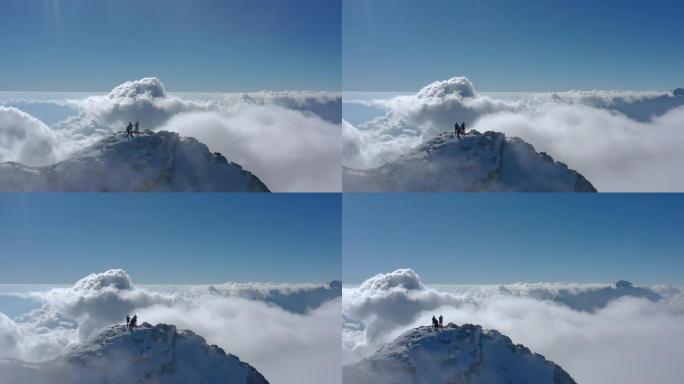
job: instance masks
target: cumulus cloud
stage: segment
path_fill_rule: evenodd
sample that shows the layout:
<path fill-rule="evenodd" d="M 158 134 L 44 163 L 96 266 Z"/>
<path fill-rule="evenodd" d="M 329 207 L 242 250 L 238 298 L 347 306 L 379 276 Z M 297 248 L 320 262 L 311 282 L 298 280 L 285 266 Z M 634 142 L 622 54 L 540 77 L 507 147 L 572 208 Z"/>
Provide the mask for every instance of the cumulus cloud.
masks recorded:
<path fill-rule="evenodd" d="M 48 126 L 23 112 L 18 118 L 0 109 L 0 161 L 12 160 L 31 165 L 46 165 L 65 158 L 116 131 L 122 131 L 129 121 L 139 121 L 142 129 L 170 130 L 199 139 L 213 151 L 220 152 L 232 161 L 238 162 L 265 182 L 272 191 L 341 191 L 341 129 L 341 95 L 331 92 L 291 91 L 267 91 L 237 94 L 221 94 L 195 98 L 185 98 L 169 94 L 160 80 L 155 77 L 122 83 L 107 94 L 90 96 L 80 99 L 52 100 L 53 104 L 67 107 L 78 112 Z M 21 105 L 29 105 L 25 99 Z M 35 102 L 45 104 L 45 100 Z"/>
<path fill-rule="evenodd" d="M 345 289 L 343 295 L 343 355 L 345 364 L 357 361 L 411 327 L 429 324 L 432 314 L 442 314 L 447 322 L 480 324 L 486 328 L 496 329 L 560 365 L 579 382 L 588 383 L 620 382 L 625 383 L 657 382 L 662 383 L 677 383 L 684 372 L 679 362 L 684 354 L 684 335 L 681 288 L 673 287 L 636 287 L 626 282 L 619 282 L 615 285 L 599 284 L 556 283 L 516 284 L 501 286 L 454 286 L 431 288 L 423 286 L 419 279 L 410 283 L 413 289 L 395 285 L 377 284 L 378 277 L 395 281 L 400 276 L 416 276 L 413 272 L 402 270 L 374 277 L 358 287 Z M 401 292 L 403 297 L 395 300 L 396 308 L 392 311 L 385 308 L 388 304 L 374 299 L 383 295 L 387 296 Z M 366 302 L 365 311 L 357 311 L 357 304 Z M 378 330 L 369 335 L 368 329 L 377 325 Z M 378 289 L 368 289 L 369 282 Z M 408 300 L 412 300 L 412 305 L 403 305 Z"/>
<path fill-rule="evenodd" d="M 44 361 L 62 354 L 70 347 L 87 339 L 103 328 L 115 323 L 122 323 L 127 315 L 137 314 L 140 321 L 172 323 L 183 329 L 190 329 L 252 365 L 274 383 L 307 383 L 330 382 L 330 372 L 338 371 L 341 363 L 340 338 L 341 284 L 337 282 L 326 284 L 234 284 L 230 283 L 210 286 L 174 287 L 159 292 L 135 286 L 124 270 L 111 270 L 84 277 L 70 287 L 17 295 L 39 300 L 44 306 L 11 319 L 0 312 L 0 358 L 17 358 L 27 361 Z M 303 366 L 314 367 L 306 370 L 292 370 Z"/>
<path fill-rule="evenodd" d="M 6 107 L 0 106 L 0 162 L 12 161 L 21 163 L 31 166 L 36 166 L 49 164 L 54 162 L 59 157 L 56 149 L 57 143 L 54 135 L 50 128 L 37 119 L 13 107 Z"/>
<path fill-rule="evenodd" d="M 348 102 L 375 107 L 385 111 L 385 115 L 354 125 L 347 122 L 343 128 L 344 151 L 343 164 L 355 168 L 369 168 L 381 165 L 442 132 L 452 130 L 454 123 L 464 121 L 468 127 L 482 131 L 493 130 L 520 137 L 534 145 L 537 150 L 546 152 L 583 174 L 601 191 L 684 191 L 684 179 L 677 177 L 677 167 L 684 159 L 680 149 L 684 144 L 684 133 L 680 128 L 684 120 L 684 92 L 677 90 L 672 92 L 576 91 L 535 95 L 531 97 L 499 99 L 477 93 L 472 83 L 462 76 L 447 80 L 434 82 L 413 95 L 404 95 L 381 99 Z"/>

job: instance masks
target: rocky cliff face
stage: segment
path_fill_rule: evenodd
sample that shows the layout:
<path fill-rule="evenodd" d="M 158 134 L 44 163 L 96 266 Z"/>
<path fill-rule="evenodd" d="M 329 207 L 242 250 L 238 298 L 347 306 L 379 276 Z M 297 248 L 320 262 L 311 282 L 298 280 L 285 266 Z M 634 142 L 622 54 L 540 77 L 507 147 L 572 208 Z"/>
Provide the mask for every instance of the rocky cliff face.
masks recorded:
<path fill-rule="evenodd" d="M 379 191 L 436 192 L 482 191 L 503 192 L 597 192 L 593 185 L 581 175 L 560 162 L 554 161 L 548 154 L 536 152 L 533 146 L 518 138 L 507 138 L 503 133 L 493 132 L 480 133 L 473 130 L 459 140 L 454 133 L 444 133 L 423 144 L 393 161 L 376 168 L 365 170 L 343 168 L 343 187 L 345 191 L 354 192 Z"/>
<path fill-rule="evenodd" d="M 229 161 L 219 153 L 211 153 L 207 146 L 192 138 L 181 137 L 174 133 L 145 131 L 142 135 L 131 137 L 119 133 L 102 140 L 64 160 L 54 165 L 39 167 L 29 167 L 16 163 L 0 163 L 0 191 L 35 191 L 112 192 L 139 192 L 143 191 L 166 192 L 269 192 L 268 188 L 258 178 L 235 163 Z"/>
<path fill-rule="evenodd" d="M 420 327 L 406 332 L 371 356 L 358 363 L 343 367 L 343 384 L 387 384 L 392 383 L 431 384 L 438 383 L 461 384 L 495 384 L 499 383 L 514 384 L 575 384 L 574 380 L 559 366 L 521 345 L 516 345 L 507 337 L 494 330 L 483 330 L 480 326 L 467 324 L 462 326 L 450 324 L 437 331 L 430 327 Z"/>

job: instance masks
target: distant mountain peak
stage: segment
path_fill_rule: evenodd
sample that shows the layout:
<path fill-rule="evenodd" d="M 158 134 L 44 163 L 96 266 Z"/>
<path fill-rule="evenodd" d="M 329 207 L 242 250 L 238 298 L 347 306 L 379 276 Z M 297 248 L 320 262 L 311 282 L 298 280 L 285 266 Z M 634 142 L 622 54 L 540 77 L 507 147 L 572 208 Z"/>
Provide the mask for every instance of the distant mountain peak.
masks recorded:
<path fill-rule="evenodd" d="M 461 191 L 522 192 L 597 192 L 592 184 L 580 174 L 543 152 L 536 152 L 533 146 L 518 138 L 508 138 L 503 133 L 490 131 L 483 133 L 473 130 L 459 140 L 454 133 L 450 132 L 440 134 L 394 160 L 379 167 L 365 170 L 343 168 L 343 187 L 345 191 L 396 191 L 419 192 Z"/>
<path fill-rule="evenodd" d="M 193 138 L 180 136 L 176 133 L 163 131 L 155 132 L 147 130 L 141 135 L 130 137 L 122 133 L 117 133 L 103 139 L 56 164 L 42 167 L 30 167 L 10 162 L 0 164 L 0 191 L 14 191 L 133 192 L 147 191 L 164 192 L 269 192 L 268 188 L 254 175 L 237 164 L 229 161 L 219 153 L 211 153 L 206 145 Z"/>
<path fill-rule="evenodd" d="M 226 353 L 220 348 L 214 345 L 208 345 L 203 338 L 190 331 L 177 331 L 176 326 L 164 324 L 152 325 L 144 323 L 139 327 L 131 329 L 123 325 L 110 327 L 95 337 L 73 349 L 65 355 L 54 360 L 43 363 L 25 363 L 15 360 L 0 360 L 0 374 L 9 383 L 22 384 L 26 383 L 37 384 L 60 382 L 77 384 L 86 383 L 193 383 L 268 384 L 267 380 L 255 369 L 235 356 Z"/>
<path fill-rule="evenodd" d="M 484 383 L 531 384 L 576 384 L 574 380 L 559 366 L 521 345 L 515 345 L 509 338 L 494 330 L 484 330 L 481 326 L 469 324 L 459 326 L 451 323 L 437 331 L 427 326 L 411 329 L 380 349 L 373 355 L 359 362 L 343 367 L 343 384 L 378 384 L 401 383 L 426 384 L 440 383 L 461 384 Z"/>

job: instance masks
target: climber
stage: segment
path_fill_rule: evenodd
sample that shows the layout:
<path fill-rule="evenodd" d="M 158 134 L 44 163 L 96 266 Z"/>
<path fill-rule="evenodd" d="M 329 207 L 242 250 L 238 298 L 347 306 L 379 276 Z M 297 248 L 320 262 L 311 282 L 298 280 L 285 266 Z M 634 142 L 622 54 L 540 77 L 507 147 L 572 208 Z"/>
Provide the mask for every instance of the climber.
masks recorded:
<path fill-rule="evenodd" d="M 443 317 L 444 316 L 440 315 L 438 321 L 439 319 L 439 327 L 442 328 L 443 326 Z"/>
<path fill-rule="evenodd" d="M 463 121 L 460 128 L 461 132 L 462 135 L 466 135 L 466 123 L 464 122 Z"/>
<path fill-rule="evenodd" d="M 133 126 L 130 120 L 126 128 L 126 135 L 129 137 L 133 136 L 132 135 Z"/>
<path fill-rule="evenodd" d="M 126 325 L 129 326 L 130 324 L 130 316 L 127 315 L 126 318 Z"/>
<path fill-rule="evenodd" d="M 433 314 L 432 321 L 433 327 L 435 330 L 436 332 L 438 329 L 438 321 Z"/>
<path fill-rule="evenodd" d="M 134 328 L 137 327 L 137 315 L 134 315 L 130 321 L 130 328 Z"/>
<path fill-rule="evenodd" d="M 455 123 L 454 127 L 455 129 L 455 134 L 456 134 L 458 139 L 460 140 L 460 135 L 461 131 L 460 131 L 461 129 L 458 123 Z"/>
<path fill-rule="evenodd" d="M 135 135 L 140 135 L 139 127 L 139 123 L 140 122 L 136 121 L 134 131 Z"/>

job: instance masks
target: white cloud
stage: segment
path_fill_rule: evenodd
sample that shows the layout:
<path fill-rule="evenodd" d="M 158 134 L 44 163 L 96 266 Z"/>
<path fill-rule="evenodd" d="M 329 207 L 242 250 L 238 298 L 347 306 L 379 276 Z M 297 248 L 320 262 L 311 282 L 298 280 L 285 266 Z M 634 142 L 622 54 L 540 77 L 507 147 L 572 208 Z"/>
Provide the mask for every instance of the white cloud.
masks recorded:
<path fill-rule="evenodd" d="M 309 116 L 297 111 L 274 105 L 262 105 L 240 104 L 231 112 L 204 112 L 181 114 L 171 119 L 162 129 L 177 132 L 185 136 L 191 136 L 207 144 L 212 151 L 221 152 L 230 160 L 239 164 L 259 177 L 272 191 L 341 191 L 341 139 L 339 125 L 334 125 L 316 116 Z"/>
<path fill-rule="evenodd" d="M 122 323 L 127 315 L 137 314 L 140 322 L 176 324 L 180 329 L 189 329 L 204 337 L 211 344 L 216 344 L 255 367 L 273 383 L 315 383 L 336 381 L 338 375 L 331 376 L 329 372 L 338 372 L 341 364 L 340 345 L 341 324 L 340 320 L 341 292 L 339 284 L 225 284 L 213 286 L 173 287 L 155 291 L 135 286 L 128 275 L 121 269 L 86 276 L 71 287 L 59 288 L 19 295 L 42 301 L 43 307 L 12 319 L 0 313 L 0 358 L 12 357 L 28 361 L 44 361 L 62 354 L 70 347 L 85 340 L 103 328 L 115 323 Z M 304 370 L 291 367 L 310 367 Z"/>
<path fill-rule="evenodd" d="M 22 163 L 26 165 L 33 166 L 46 165 L 54 162 L 58 158 L 56 138 L 50 128 L 37 119 L 13 107 L 4 107 L 0 105 L 0 162 L 12 161 Z"/>
<path fill-rule="evenodd" d="M 161 130 L 165 129 L 196 137 L 213 151 L 221 153 L 253 173 L 275 191 L 341 191 L 341 129 L 341 98 L 340 93 L 299 91 L 266 91 L 250 93 L 214 95 L 190 99 L 170 95 L 158 78 L 144 78 L 121 84 L 105 95 L 94 95 L 82 99 L 54 100 L 53 104 L 66 106 L 78 110 L 77 114 L 48 126 L 31 116 L 12 108 L 0 109 L 0 161 L 12 160 L 31 165 L 46 165 L 65 158 L 77 151 L 114 132 L 123 130 L 128 122 L 140 121 L 141 129 Z M 9 109 L 21 114 L 21 121 L 16 123 L 17 118 L 3 117 Z M 45 105 L 45 100 L 35 101 Z"/>
<path fill-rule="evenodd" d="M 497 330 L 557 363 L 580 383 L 641 383 L 645 382 L 678 383 L 684 372 L 680 362 L 684 354 L 684 310 L 681 290 L 674 287 L 637 288 L 621 283 L 616 288 L 603 284 L 573 284 L 555 283 L 517 284 L 502 286 L 462 286 L 434 289 L 423 286 L 418 280 L 411 283 L 414 289 L 389 286 L 368 290 L 368 281 L 358 288 L 345 289 L 343 293 L 343 355 L 345 364 L 357 361 L 407 329 L 420 325 L 429 325 L 432 314 L 444 315 L 445 321 L 459 324 L 472 323 Z M 393 299 L 395 310 L 386 309 L 391 303 L 382 301 L 377 298 L 394 296 L 403 296 Z M 366 306 L 364 311 L 358 311 L 359 302 Z M 371 336 L 367 330 L 373 327 L 376 329 Z M 653 294 L 670 295 L 659 298 Z M 384 276 L 397 276 L 396 272 Z"/>
<path fill-rule="evenodd" d="M 680 90 L 668 92 L 592 91 L 574 91 L 499 99 L 478 94 L 469 80 L 458 77 L 428 85 L 415 94 L 368 101 L 353 101 L 385 110 L 386 115 L 353 126 L 347 122 L 343 129 L 344 150 L 343 165 L 355 168 L 369 168 L 379 166 L 440 133 L 453 130 L 454 123 L 465 121 L 468 127 L 482 131 L 493 130 L 520 137 L 587 177 L 601 191 L 684 191 L 684 178 L 678 177 L 678 165 L 683 162 L 684 131 L 678 128 L 684 123 L 684 96 Z"/>
<path fill-rule="evenodd" d="M 684 161 L 684 152 L 680 150 L 684 143 L 684 131 L 680 129 L 684 120 L 684 107 L 679 107 L 646 123 L 635 121 L 623 115 L 604 110 L 581 105 L 552 105 L 541 111 L 518 113 L 502 113 L 485 116 L 473 126 L 479 130 L 497 130 L 512 136 L 521 137 L 535 146 L 535 150 L 546 152 L 581 173 L 600 191 L 606 192 L 613 191 L 684 191 L 684 178 L 679 177 L 680 166 Z"/>

